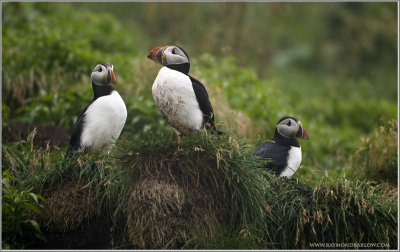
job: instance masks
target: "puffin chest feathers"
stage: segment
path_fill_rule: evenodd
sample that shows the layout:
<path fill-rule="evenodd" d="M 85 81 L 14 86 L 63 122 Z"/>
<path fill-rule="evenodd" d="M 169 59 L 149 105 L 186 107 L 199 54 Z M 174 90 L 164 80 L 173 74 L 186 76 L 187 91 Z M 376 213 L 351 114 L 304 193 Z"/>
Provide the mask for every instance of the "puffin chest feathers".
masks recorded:
<path fill-rule="evenodd" d="M 288 152 L 287 161 L 287 165 L 284 169 L 280 174 L 280 176 L 288 177 L 289 178 L 296 172 L 300 165 L 302 160 L 301 147 L 299 147 L 291 146 L 291 147 Z"/>
<path fill-rule="evenodd" d="M 189 76 L 164 66 L 159 72 L 153 84 L 152 91 L 153 97 L 164 119 L 179 132 L 188 135 L 192 135 L 198 131 L 201 127 L 203 122 L 203 115 L 201 111 Z"/>
<path fill-rule="evenodd" d="M 98 148 L 112 144 L 117 140 L 124 126 L 127 116 L 126 106 L 118 92 L 114 90 L 110 95 L 102 96 L 96 99 L 87 109 L 84 115 L 85 116 L 81 140 L 81 146 L 85 147 Z"/>

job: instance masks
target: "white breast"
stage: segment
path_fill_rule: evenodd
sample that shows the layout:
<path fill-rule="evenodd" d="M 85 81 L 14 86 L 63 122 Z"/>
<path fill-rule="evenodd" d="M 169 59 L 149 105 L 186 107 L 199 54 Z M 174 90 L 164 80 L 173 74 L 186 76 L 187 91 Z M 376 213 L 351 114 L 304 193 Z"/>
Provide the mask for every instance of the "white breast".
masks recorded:
<path fill-rule="evenodd" d="M 88 147 L 92 149 L 97 149 L 109 146 L 116 142 L 124 126 L 127 116 L 127 110 L 124 102 L 118 92 L 114 90 L 110 95 L 100 97 L 93 102 L 88 108 L 85 114 L 83 129 L 81 137 L 81 147 Z"/>
<path fill-rule="evenodd" d="M 193 89 L 191 80 L 188 76 L 177 71 L 170 69 L 167 67 L 163 67 L 159 72 L 152 87 L 153 98 L 165 120 L 177 131 L 178 135 L 181 133 L 191 135 L 198 131 L 202 125 L 203 117 Z"/>
<path fill-rule="evenodd" d="M 300 165 L 302 160 L 301 147 L 293 147 L 293 145 L 289 151 L 288 158 L 288 164 L 286 168 L 281 172 L 280 176 L 283 176 L 289 178 L 296 172 Z"/>

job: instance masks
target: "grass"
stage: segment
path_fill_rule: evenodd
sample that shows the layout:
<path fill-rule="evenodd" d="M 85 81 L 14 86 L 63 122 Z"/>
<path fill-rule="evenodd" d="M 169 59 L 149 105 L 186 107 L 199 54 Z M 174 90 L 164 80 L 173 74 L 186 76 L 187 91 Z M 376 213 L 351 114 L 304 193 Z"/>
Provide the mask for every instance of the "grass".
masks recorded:
<path fill-rule="evenodd" d="M 2 249 L 18 249 L 28 247 L 37 239 L 46 241 L 37 222 L 31 217 L 30 213 L 34 212 L 36 213 L 40 213 L 40 208 L 44 208 L 41 202 L 45 201 L 42 196 L 31 192 L 32 189 L 24 190 L 19 190 L 12 185 L 16 183 L 15 178 L 9 175 L 9 170 L 5 170 L 2 174 Z"/>
<path fill-rule="evenodd" d="M 224 223 L 237 223 L 242 221 L 261 222 L 263 217 L 257 214 L 262 211 L 262 194 L 255 192 L 264 190 L 262 176 L 258 176 L 264 172 L 260 169 L 245 170 L 249 161 L 245 157 L 244 147 L 235 140 L 226 135 L 221 138 L 217 138 L 200 135 L 193 138 L 185 138 L 179 146 L 175 135 L 168 133 L 160 135 L 147 134 L 124 140 L 120 150 L 130 150 L 117 152 L 117 160 L 122 160 L 120 165 L 129 169 L 129 180 L 130 188 L 126 194 L 129 195 L 127 207 L 129 235 L 132 241 L 141 247 L 175 247 L 179 244 L 185 244 L 189 238 L 199 231 L 207 236 L 212 237 L 216 230 Z M 172 233 L 180 235 L 170 237 Z"/>
<path fill-rule="evenodd" d="M 271 206 L 272 220 L 278 219 L 275 223 L 279 223 L 271 233 L 275 234 L 274 240 L 279 248 L 310 248 L 310 243 L 318 241 L 330 243 L 353 242 L 366 243 L 370 242 L 389 243 L 392 249 L 397 247 L 397 214 L 396 203 L 385 199 L 380 188 L 376 188 L 363 181 L 351 181 L 344 179 L 333 179 L 325 176 L 319 184 L 312 187 L 286 186 L 281 187 L 276 199 L 268 202 Z M 271 221 L 269 227 L 275 227 Z"/>
<path fill-rule="evenodd" d="M 395 5 L 359 5 L 364 7 L 354 9 L 355 5 L 340 4 L 295 6 L 287 4 L 194 5 L 198 8 L 192 22 L 169 26 L 167 22 L 175 22 L 169 16 L 152 15 L 166 6 L 159 4 L 79 5 L 71 4 L 7 3 L 3 12 L 3 84 L 2 116 L 4 122 L 48 123 L 70 129 L 84 106 L 91 100 L 90 71 L 96 62 L 105 61 L 115 64 L 118 83 L 115 87 L 126 102 L 128 113 L 127 122 L 115 149 L 109 156 L 77 155 L 65 160 L 63 150 L 48 145 L 34 146 L 40 130 L 19 142 L 2 144 L 2 165 L 17 179 L 15 189 L 42 194 L 47 200 L 41 215 L 35 216 L 53 247 L 64 248 L 286 248 L 310 248 L 310 242 L 328 241 L 360 242 L 389 242 L 391 248 L 396 248 L 397 230 L 397 123 L 393 120 L 397 117 L 396 71 L 394 62 L 396 17 Z M 160 67 L 146 58 L 148 50 L 156 45 L 177 44 L 184 47 L 190 54 L 192 75 L 204 83 L 210 95 L 217 121 L 227 134 L 218 138 L 202 135 L 186 139 L 179 145 L 160 114 L 151 96 L 151 86 Z M 280 179 L 259 168 L 259 162 L 252 157 L 252 145 L 272 137 L 277 120 L 284 115 L 292 115 L 299 118 L 310 134 L 310 140 L 302 142 L 303 158 L 302 167 L 291 180 Z M 200 44 L 193 44 L 193 37 L 209 36 L 208 16 L 215 13 L 226 21 L 211 29 L 214 34 L 224 31 L 228 36 L 214 36 L 213 40 L 198 40 Z M 235 35 L 246 37 L 250 35 L 262 39 L 246 40 L 248 44 L 236 45 Z M 192 5 L 168 5 L 177 13 L 191 9 Z M 299 23 L 296 17 L 311 11 L 316 15 Z M 295 27 L 296 33 L 287 34 L 287 27 Z M 348 36 L 356 31 L 363 36 Z M 229 20 L 240 23 L 234 27 Z M 57 241 L 57 236 L 69 238 Z M 170 34 L 180 35 L 171 40 Z M 332 32 L 339 36 L 332 40 Z"/>
<path fill-rule="evenodd" d="M 334 179 L 327 176 L 322 179 L 318 185 L 305 185 L 292 180 L 280 180 L 275 179 L 269 180 L 271 187 L 267 190 L 266 205 L 267 216 L 263 221 L 268 230 L 249 230 L 245 225 L 235 229 L 224 229 L 217 233 L 213 240 L 195 242 L 196 248 L 211 249 L 244 249 L 249 248 L 266 249 L 313 249 L 312 243 L 381 243 L 388 244 L 391 249 L 397 248 L 397 201 L 388 200 L 386 190 L 391 187 L 385 185 L 375 186 L 363 181 L 351 181 L 344 179 Z"/>
<path fill-rule="evenodd" d="M 328 174 L 317 183 L 304 183 L 294 179 L 279 178 L 259 167 L 265 162 L 252 156 L 252 148 L 246 143 L 227 134 L 217 137 L 208 136 L 206 132 L 191 138 L 186 137 L 180 145 L 171 130 L 157 133 L 125 134 L 109 156 L 79 155 L 63 160 L 63 150 L 56 150 L 46 159 L 49 166 L 36 164 L 36 169 L 32 169 L 32 161 L 41 157 L 46 153 L 50 154 L 49 150 L 41 149 L 30 151 L 36 155 L 25 159 L 19 158 L 21 164 L 12 166 L 14 175 L 21 178 L 20 188 L 32 187 L 46 198 L 45 208 L 37 218 L 38 222 L 45 231 L 63 234 L 80 232 L 85 225 L 96 231 L 96 219 L 101 218 L 106 225 L 120 235 L 120 248 L 201 248 L 226 249 L 251 248 L 268 249 L 309 248 L 312 242 L 331 242 L 388 243 L 391 248 L 397 248 L 397 200 L 389 186 L 364 181 L 330 178 Z M 29 149 L 31 144 L 27 142 L 3 149 L 3 165 L 18 164 L 15 148 Z"/>
<path fill-rule="evenodd" d="M 349 169 L 353 169 L 357 177 L 361 179 L 367 179 L 382 182 L 388 182 L 393 185 L 397 185 L 397 176 L 398 158 L 397 154 L 398 140 L 398 135 L 397 131 L 398 127 L 398 123 L 396 120 L 392 120 L 376 128 L 370 137 L 362 137 L 361 142 L 357 150 L 349 159 Z"/>

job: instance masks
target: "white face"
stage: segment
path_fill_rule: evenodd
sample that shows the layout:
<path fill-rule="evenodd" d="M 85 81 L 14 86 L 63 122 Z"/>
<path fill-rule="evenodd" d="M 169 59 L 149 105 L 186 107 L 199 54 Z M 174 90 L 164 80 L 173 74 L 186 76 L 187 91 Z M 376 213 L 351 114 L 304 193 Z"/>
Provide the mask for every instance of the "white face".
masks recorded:
<path fill-rule="evenodd" d="M 277 130 L 279 133 L 281 135 L 287 138 L 295 138 L 300 126 L 300 121 L 296 122 L 294 119 L 290 118 L 287 118 L 283 120 L 277 125 Z"/>
<path fill-rule="evenodd" d="M 97 64 L 99 65 L 96 65 L 92 72 L 91 77 L 92 80 L 95 84 L 100 85 L 110 85 L 110 84 L 115 82 L 115 76 L 113 72 L 114 69 L 113 66 L 114 65 L 106 66 L 102 64 Z"/>
<path fill-rule="evenodd" d="M 189 63 L 189 59 L 188 58 L 185 54 L 179 47 L 175 46 L 169 46 L 165 48 L 163 52 L 162 64 L 165 65 L 174 64 L 178 64 Z"/>

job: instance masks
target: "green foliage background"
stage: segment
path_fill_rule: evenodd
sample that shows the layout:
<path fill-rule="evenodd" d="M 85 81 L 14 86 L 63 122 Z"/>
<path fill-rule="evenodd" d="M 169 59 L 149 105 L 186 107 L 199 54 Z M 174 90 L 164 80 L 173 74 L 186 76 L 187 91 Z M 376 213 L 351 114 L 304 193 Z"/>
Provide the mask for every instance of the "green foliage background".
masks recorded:
<path fill-rule="evenodd" d="M 91 99 L 90 72 L 98 62 L 112 62 L 116 69 L 117 81 L 116 88 L 125 100 L 128 110 L 128 118 L 123 134 L 130 135 L 151 131 L 161 132 L 170 128 L 162 119 L 152 99 L 151 86 L 160 67 L 145 58 L 149 50 L 157 46 L 175 44 L 182 46 L 189 54 L 191 61 L 191 74 L 205 84 L 209 92 L 218 124 L 253 146 L 272 136 L 277 120 L 286 114 L 299 118 L 309 133 L 310 141 L 301 141 L 303 152 L 302 168 L 294 176 L 300 180 L 317 183 L 327 170 L 331 176 L 383 181 L 397 184 L 393 177 L 397 170 L 397 3 L 140 3 L 2 3 L 2 122 L 15 121 L 38 123 L 45 122 L 71 129 L 80 111 Z M 377 161 L 382 154 L 390 164 L 380 162 L 360 162 L 366 157 Z M 376 170 L 376 163 L 383 172 L 359 172 L 367 169 Z M 380 141 L 379 132 L 384 132 L 384 136 L 390 144 Z M 366 148 L 366 143 L 374 147 Z"/>
<path fill-rule="evenodd" d="M 128 105 L 129 117 L 125 129 L 133 132 L 155 130 L 159 127 L 166 127 L 151 98 L 151 86 L 159 67 L 145 59 L 149 49 L 160 45 L 179 44 L 188 51 L 192 61 L 191 73 L 202 80 L 210 91 L 212 97 L 223 98 L 212 100 L 217 119 L 229 127 L 238 127 L 224 115 L 226 107 L 244 114 L 248 129 L 243 135 L 255 144 L 262 139 L 272 137 L 275 125 L 281 116 L 290 115 L 300 118 L 310 134 L 310 142 L 303 141 L 305 170 L 299 174 L 309 176 L 323 170 L 344 173 L 341 164 L 356 147 L 361 137 L 371 135 L 375 127 L 395 118 L 397 114 L 396 23 L 396 3 L 107 3 L 3 3 L 3 50 L 2 103 L 3 121 L 14 120 L 29 122 L 45 122 L 71 128 L 79 112 L 91 99 L 90 72 L 96 63 L 104 61 L 114 63 L 118 79 L 117 87 Z"/>

